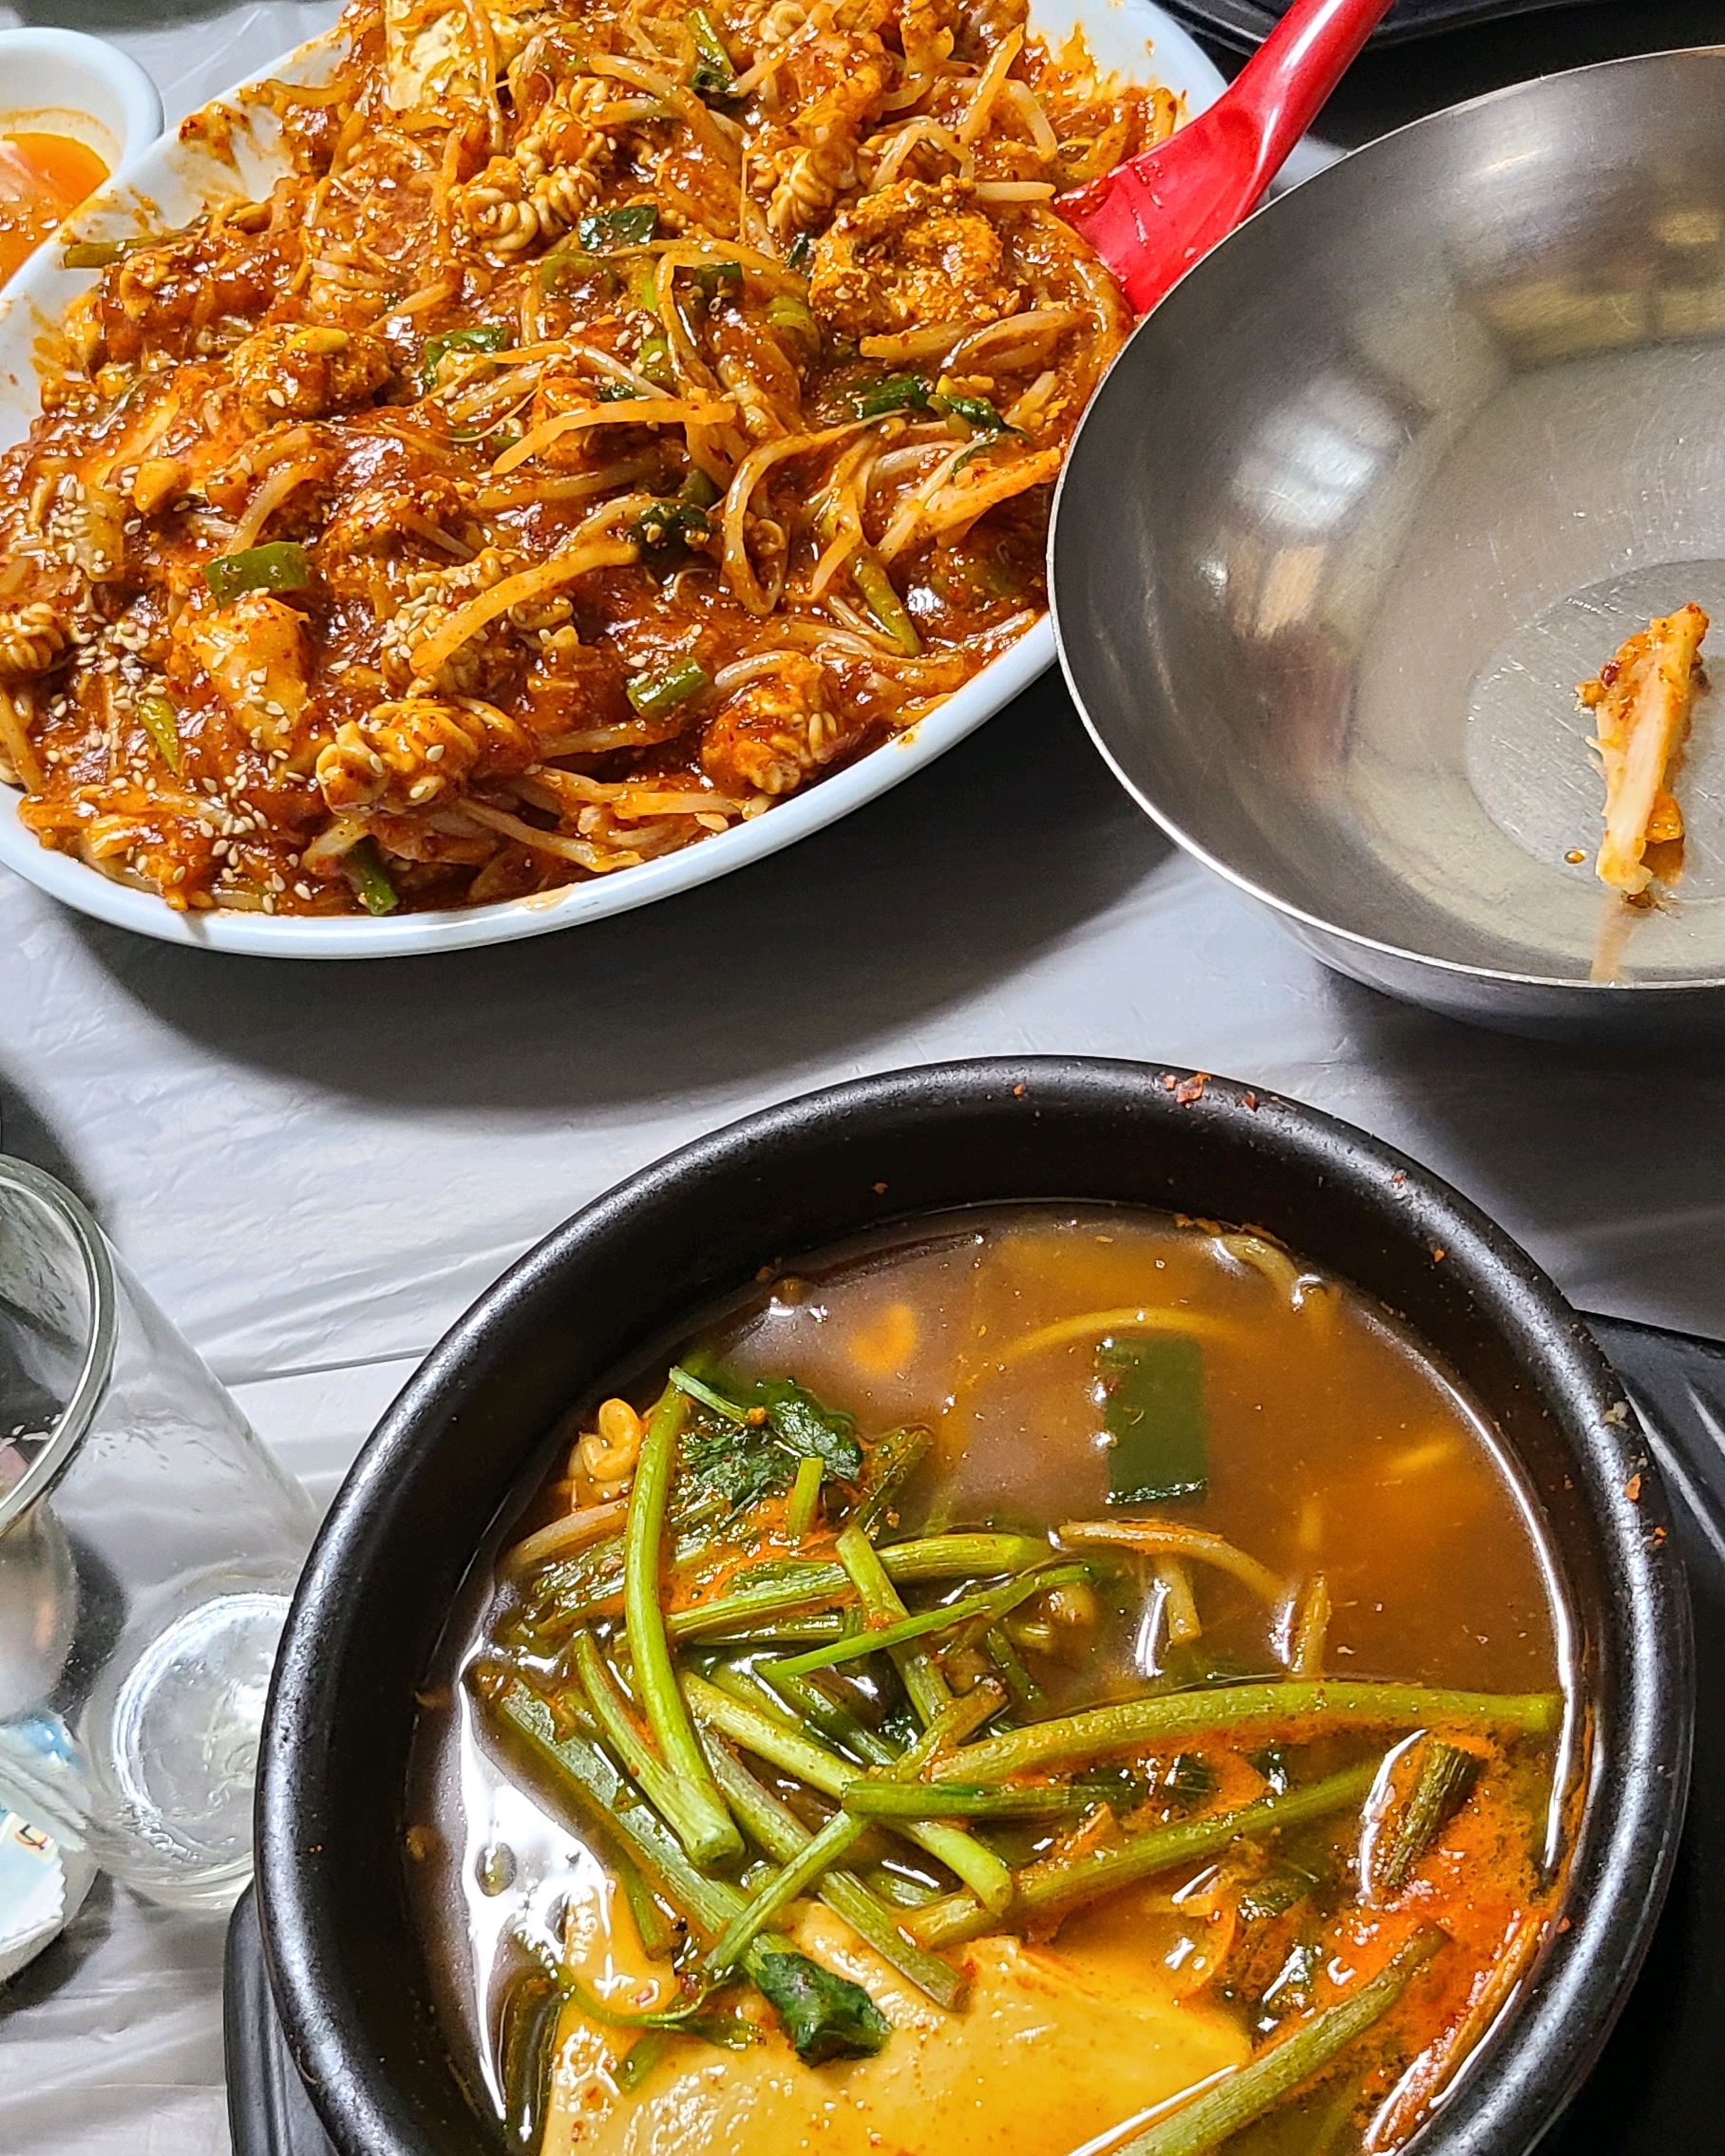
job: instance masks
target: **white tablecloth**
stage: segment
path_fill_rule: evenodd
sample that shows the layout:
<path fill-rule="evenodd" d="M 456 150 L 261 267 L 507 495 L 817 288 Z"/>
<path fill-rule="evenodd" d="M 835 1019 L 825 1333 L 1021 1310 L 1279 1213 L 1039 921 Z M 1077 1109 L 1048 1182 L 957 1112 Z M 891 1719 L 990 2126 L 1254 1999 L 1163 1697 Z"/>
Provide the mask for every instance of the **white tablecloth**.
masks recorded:
<path fill-rule="evenodd" d="M 1503 1040 L 1402 1009 L 1330 977 L 1255 911 L 1170 851 L 1109 781 L 1052 679 L 930 772 L 834 831 L 710 890 L 590 930 L 447 959 L 321 968 L 229 959 L 137 941 L 61 911 L 16 879 L 0 879 L 0 1142 L 84 1192 L 133 1263 L 294 1468 L 325 1496 L 412 1363 L 483 1285 L 528 1242 L 617 1178 L 701 1130 L 772 1100 L 861 1072 L 949 1056 L 1059 1050 L 1192 1064 L 1317 1103 L 1401 1144 L 1492 1210 L 1585 1306 L 1725 1334 L 1725 1071 L 1716 1053 L 1593 1052 Z M 66 1941 L 18 1980 L 0 2010 L 0 2147 L 10 2156 L 212 2156 L 227 2147 L 218 2002 L 219 1926 L 152 1911 L 101 1886 Z M 210 12 L 172 0 L 173 22 L 136 29 L 137 0 L 47 1 L 22 14 L 106 30 L 144 60 L 163 87 L 170 120 L 319 27 L 332 10 L 282 0 Z"/>

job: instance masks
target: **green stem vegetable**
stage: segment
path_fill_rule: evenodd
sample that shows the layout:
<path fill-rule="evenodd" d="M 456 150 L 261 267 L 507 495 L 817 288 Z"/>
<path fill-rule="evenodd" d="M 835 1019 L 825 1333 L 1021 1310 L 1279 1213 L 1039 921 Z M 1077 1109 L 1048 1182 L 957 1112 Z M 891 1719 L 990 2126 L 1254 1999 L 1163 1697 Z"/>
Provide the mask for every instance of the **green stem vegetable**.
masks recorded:
<path fill-rule="evenodd" d="M 807 1894 L 868 1829 L 866 1821 L 840 1809 L 807 1843 L 802 1850 L 749 1901 L 706 1956 L 704 1965 L 711 1974 L 718 1976 L 737 1962 L 750 1942 L 792 1902 Z"/>
<path fill-rule="evenodd" d="M 926 1537 L 890 1546 L 880 1553 L 881 1566 L 896 1584 L 1021 1572 L 1049 1559 L 1048 1543 L 1027 1536 L 991 1533 L 957 1533 Z M 831 1602 L 848 1595 L 852 1584 L 842 1563 L 819 1560 L 797 1560 L 795 1569 L 759 1587 L 743 1589 L 675 1614 L 668 1622 L 672 1636 L 679 1641 L 703 1637 L 760 1618 Z"/>
<path fill-rule="evenodd" d="M 1058 1817 L 1086 1809 L 1096 1801 L 1093 1794 L 1069 1785 L 1028 1785 L 994 1787 L 890 1781 L 862 1777 L 848 1786 L 843 1801 L 845 1811 L 857 1819 L 928 1820 L 951 1818 L 993 1819 Z"/>
<path fill-rule="evenodd" d="M 825 1472 L 824 1464 L 818 1457 L 809 1455 L 799 1462 L 786 1513 L 786 1533 L 792 1541 L 800 1543 L 806 1540 L 814 1526 L 819 1507 L 821 1487 Z"/>
<path fill-rule="evenodd" d="M 638 1693 L 657 1752 L 676 1783 L 674 1809 L 668 1814 L 691 1858 L 703 1864 L 742 1854 L 742 1841 L 709 1771 L 678 1684 L 660 1600 L 660 1554 L 678 1441 L 686 1413 L 686 1400 L 677 1390 L 668 1390 L 650 1418 L 637 1460 L 625 1535 L 625 1615 Z"/>
<path fill-rule="evenodd" d="M 963 1749 L 935 1766 L 936 1778 L 989 1782 L 1040 1768 L 1126 1749 L 1147 1749 L 1205 1734 L 1234 1736 L 1299 1723 L 1333 1729 L 1395 1727 L 1416 1729 L 1451 1724 L 1491 1728 L 1530 1735 L 1549 1734 L 1559 1724 L 1563 1703 L 1559 1693 L 1492 1694 L 1393 1683 L 1321 1679 L 1245 1683 L 1143 1697 L 1035 1723 Z"/>
<path fill-rule="evenodd" d="M 1014 1882 L 1014 1918 L 1062 1913 L 1173 1866 L 1203 1861 L 1221 1852 L 1237 1840 L 1256 1840 L 1364 1802 L 1379 1767 L 1372 1762 L 1208 1819 L 1150 1828 L 1116 1844 L 1070 1856 L 1046 1859 L 1018 1874 Z M 966 1896 L 957 1894 L 928 1904 L 906 1918 L 906 1929 L 924 1945 L 945 1947 L 996 1929 L 995 1916 Z"/>
<path fill-rule="evenodd" d="M 845 1788 L 860 1771 L 801 1732 L 731 1697 L 713 1684 L 692 1675 L 686 1680 L 691 1706 L 707 1725 L 759 1757 L 841 1802 Z M 1005 1908 L 1012 1896 L 1012 1873 L 999 1858 L 965 1831 L 937 1823 L 907 1823 L 903 1829 L 908 1838 L 948 1865 L 986 1905 L 997 1911 Z"/>
<path fill-rule="evenodd" d="M 901 1933 L 895 1916 L 882 1905 L 853 1872 L 829 1869 L 816 1886 L 817 1897 L 854 1930 L 879 1955 L 938 2004 L 950 2011 L 961 2003 L 967 1987 L 965 1977 L 938 1956 L 914 1944 Z M 814 1838 L 779 1799 L 766 1790 L 718 1739 L 709 1734 L 706 1745 L 709 1760 L 734 1816 L 775 1862 L 789 1864 Z"/>
<path fill-rule="evenodd" d="M 852 1526 L 843 1530 L 835 1545 L 838 1558 L 855 1585 L 865 1613 L 873 1624 L 893 1627 L 909 1617 L 906 1608 L 873 1544 L 860 1528 Z M 950 1703 L 952 1694 L 931 1653 L 913 1641 L 888 1650 L 919 1718 L 926 1728 Z"/>
<path fill-rule="evenodd" d="M 1394 1895 L 1405 1885 L 1413 1869 L 1466 1802 L 1481 1770 L 1479 1757 L 1436 1736 L 1425 1742 L 1414 1784 L 1403 1806 L 1372 1883 L 1378 1894 Z"/>
<path fill-rule="evenodd" d="M 815 1670 L 864 1657 L 875 1651 L 891 1649 L 978 1618 L 991 1623 L 1042 1590 L 1085 1579 L 1092 1576 L 1086 1565 L 1054 1566 L 903 1617 L 877 1629 L 866 1630 L 848 1638 L 786 1659 L 779 1666 L 788 1674 L 806 1674 Z"/>
<path fill-rule="evenodd" d="M 676 1778 L 645 1740 L 634 1722 L 615 1677 L 592 1635 L 584 1632 L 577 1636 L 570 1648 L 576 1673 L 599 1729 L 649 1802 L 675 1827 L 682 1794 Z"/>
<path fill-rule="evenodd" d="M 1445 1936 L 1434 1929 L 1416 1934 L 1378 1975 L 1341 2000 L 1317 2012 L 1293 2033 L 1168 2117 L 1121 2146 L 1116 2156 L 1205 2156 L 1336 2059 L 1394 2008 L 1420 1967 L 1442 1946 Z"/>
<path fill-rule="evenodd" d="M 741 1889 L 700 1872 L 649 1807 L 634 1796 L 601 1749 L 578 1733 L 558 1736 L 550 1708 L 518 1680 L 486 1704 L 489 1714 L 583 1824 L 613 1846 L 619 1843 L 666 1901 L 710 1939 L 718 1938 L 747 1904 Z M 862 1988 L 814 1967 L 789 1941 L 773 1933 L 753 1942 L 743 1957 L 743 1971 L 780 2014 L 797 2054 L 809 2064 L 839 2055 L 864 2055 L 881 2049 L 888 2027 Z"/>

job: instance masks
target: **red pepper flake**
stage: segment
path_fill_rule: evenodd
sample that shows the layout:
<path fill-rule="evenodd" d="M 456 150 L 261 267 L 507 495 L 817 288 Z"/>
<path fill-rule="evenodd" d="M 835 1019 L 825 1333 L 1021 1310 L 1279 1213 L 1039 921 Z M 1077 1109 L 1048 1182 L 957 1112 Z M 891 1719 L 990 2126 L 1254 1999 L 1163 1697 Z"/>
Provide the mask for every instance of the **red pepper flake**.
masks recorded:
<path fill-rule="evenodd" d="M 1249 1111 L 1256 1112 L 1259 1107 L 1259 1097 L 1255 1091 L 1247 1090 L 1242 1097 L 1242 1104 Z"/>
<path fill-rule="evenodd" d="M 1016 1099 L 1024 1096 L 1026 1089 L 1025 1086 L 1021 1083 L 1014 1086 L 1012 1089 L 1013 1097 Z"/>
<path fill-rule="evenodd" d="M 875 1195 L 884 1195 L 889 1187 L 885 1181 L 877 1181 L 871 1185 Z"/>
<path fill-rule="evenodd" d="M 1667 1531 L 1662 1527 L 1655 1527 L 1650 1532 L 1648 1539 L 1648 1548 L 1655 1549 L 1661 1547 L 1667 1539 Z"/>
<path fill-rule="evenodd" d="M 1175 1098 L 1178 1104 L 1184 1106 L 1193 1106 L 1202 1100 L 1207 1081 L 1207 1072 L 1195 1074 L 1179 1085 L 1175 1091 Z"/>
<path fill-rule="evenodd" d="M 1433 1264 L 1443 1262 L 1447 1256 L 1447 1250 L 1442 1246 L 1432 1246 L 1431 1257 Z"/>
<path fill-rule="evenodd" d="M 1639 1502 L 1642 1485 L 1642 1475 L 1636 1471 L 1623 1485 L 1623 1493 L 1631 1504 Z"/>
<path fill-rule="evenodd" d="M 1602 685 L 1608 688 L 1614 685 L 1618 679 L 1621 671 L 1620 661 L 1614 657 L 1602 664 L 1598 677 Z"/>

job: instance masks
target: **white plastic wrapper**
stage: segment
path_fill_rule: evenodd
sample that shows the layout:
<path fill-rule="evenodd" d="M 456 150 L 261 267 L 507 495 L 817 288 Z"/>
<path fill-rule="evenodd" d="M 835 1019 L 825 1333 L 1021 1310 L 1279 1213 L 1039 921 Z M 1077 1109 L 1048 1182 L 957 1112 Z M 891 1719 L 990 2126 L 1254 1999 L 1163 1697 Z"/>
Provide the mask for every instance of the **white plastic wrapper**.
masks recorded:
<path fill-rule="evenodd" d="M 1291 1094 L 1367 1125 L 1448 1175 L 1527 1243 L 1583 1305 L 1725 1334 L 1725 1064 L 1716 1053 L 1550 1049 L 1469 1031 L 1335 981 L 1253 909 L 1171 851 L 1109 780 L 1052 680 L 934 768 L 860 816 L 739 878 L 590 929 L 492 951 L 365 967 L 222 959 L 130 938 L 63 912 L 16 879 L 0 881 L 0 1141 L 86 1194 L 132 1263 L 296 1470 L 323 1496 L 422 1352 L 506 1263 L 578 1205 L 674 1144 L 768 1102 L 863 1072 L 949 1056 L 1066 1051 L 1191 1064 Z M 100 1882 L 66 1939 L 17 1979 L 0 2009 L 0 2145 L 9 2156 L 212 2156 L 227 2147 L 219 2023 L 220 1926 L 147 1910 Z M 157 27 L 115 31 L 161 83 L 170 120 L 322 27 L 334 10 L 280 0 L 209 15 L 157 0 Z"/>

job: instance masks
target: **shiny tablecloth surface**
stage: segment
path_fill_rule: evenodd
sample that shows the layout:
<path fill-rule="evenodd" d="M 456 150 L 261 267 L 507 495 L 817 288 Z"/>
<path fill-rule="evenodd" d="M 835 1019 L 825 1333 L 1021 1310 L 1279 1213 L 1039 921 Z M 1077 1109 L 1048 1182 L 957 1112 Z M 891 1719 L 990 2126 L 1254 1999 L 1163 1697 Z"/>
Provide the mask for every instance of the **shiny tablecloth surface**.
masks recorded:
<path fill-rule="evenodd" d="M 1172 852 L 1107 778 L 1057 682 L 1049 678 L 934 769 L 831 832 L 707 891 L 584 931 L 445 959 L 322 968 L 215 957 L 143 942 L 63 912 L 12 877 L 0 882 L 0 1142 L 83 1191 L 137 1268 L 295 1471 L 327 1496 L 381 1407 L 442 1329 L 521 1248 L 618 1177 L 713 1124 L 813 1086 L 929 1058 L 1029 1051 L 1142 1057 L 1227 1072 L 1349 1116 L 1429 1163 L 1496 1214 L 1585 1306 L 1725 1335 L 1725 1071 L 1717 1052 L 1595 1052 L 1499 1039 L 1405 1010 L 1331 977 L 1249 906 Z M 220 1927 L 147 1909 L 101 1884 L 69 1934 L 0 2001 L 0 2147 L 9 2156 L 214 2156 L 227 2147 L 218 2001 Z M 226 9 L 187 0 L 42 0 L 0 18 L 58 21 L 114 34 L 157 75 L 171 120 L 323 25 L 332 9 L 280 0 Z M 1355 142 L 1427 104 L 1631 44 L 1621 9 L 1558 17 L 1370 66 L 1325 123 Z M 1718 9 L 1650 2 L 1631 34 L 1642 48 L 1717 35 Z"/>

